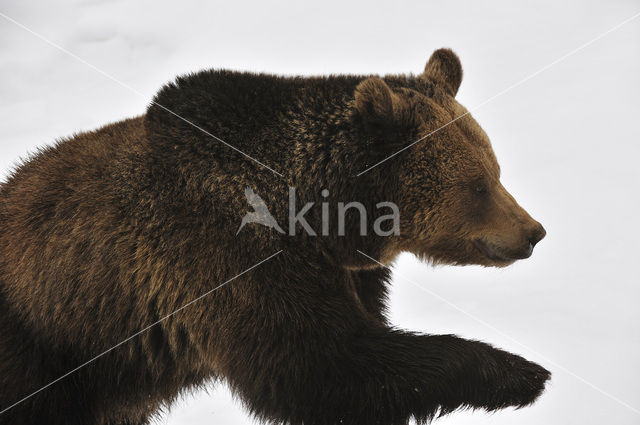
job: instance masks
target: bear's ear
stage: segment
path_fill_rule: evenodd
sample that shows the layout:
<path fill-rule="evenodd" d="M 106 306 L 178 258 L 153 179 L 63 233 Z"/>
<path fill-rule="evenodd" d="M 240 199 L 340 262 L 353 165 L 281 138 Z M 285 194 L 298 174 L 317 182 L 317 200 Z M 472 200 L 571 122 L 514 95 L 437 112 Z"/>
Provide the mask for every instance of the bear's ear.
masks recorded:
<path fill-rule="evenodd" d="M 456 54 L 452 50 L 443 48 L 437 50 L 432 54 L 425 67 L 424 76 L 432 80 L 437 84 L 442 86 L 449 94 L 455 97 L 461 83 L 463 74 L 461 62 Z"/>
<path fill-rule="evenodd" d="M 370 77 L 359 83 L 355 90 L 355 105 L 357 110 L 367 127 L 381 128 L 392 128 L 407 127 L 410 123 L 410 106 L 407 100 L 392 91 L 390 87 L 379 77 Z"/>

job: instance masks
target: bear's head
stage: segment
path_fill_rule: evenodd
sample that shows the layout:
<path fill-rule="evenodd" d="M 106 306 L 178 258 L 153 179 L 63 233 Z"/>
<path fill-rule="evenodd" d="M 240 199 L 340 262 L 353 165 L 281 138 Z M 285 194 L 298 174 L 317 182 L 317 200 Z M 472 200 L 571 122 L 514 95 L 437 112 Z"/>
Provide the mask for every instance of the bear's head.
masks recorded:
<path fill-rule="evenodd" d="M 374 139 L 380 155 L 372 163 L 378 160 L 379 175 L 383 175 L 390 165 L 384 163 L 395 161 L 393 196 L 400 210 L 400 236 L 390 238 L 382 253 L 382 258 L 392 259 L 398 252 L 409 251 L 433 263 L 466 264 L 478 264 L 488 266 L 505 266 L 519 259 L 529 258 L 534 247 L 545 235 L 545 229 L 522 208 L 500 182 L 500 169 L 488 137 L 479 125 L 455 98 L 462 79 L 462 69 L 459 59 L 451 50 L 441 49 L 434 52 L 421 75 L 413 78 L 385 77 L 370 77 L 360 82 L 355 92 L 355 106 L 369 138 Z M 388 158 L 400 150 L 401 154 Z"/>

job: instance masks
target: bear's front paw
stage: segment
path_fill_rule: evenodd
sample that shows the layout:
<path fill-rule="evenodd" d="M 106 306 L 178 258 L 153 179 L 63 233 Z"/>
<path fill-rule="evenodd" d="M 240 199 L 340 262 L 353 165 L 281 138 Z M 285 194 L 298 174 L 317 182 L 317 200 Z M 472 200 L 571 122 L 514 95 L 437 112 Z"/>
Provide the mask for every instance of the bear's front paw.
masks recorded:
<path fill-rule="evenodd" d="M 546 382 L 550 379 L 551 373 L 540 365 L 513 354 L 500 350 L 494 350 L 491 360 L 481 365 L 479 369 L 482 384 L 476 389 L 477 393 L 472 396 L 472 406 L 493 410 L 508 407 L 524 407 L 534 402 L 544 390 Z"/>

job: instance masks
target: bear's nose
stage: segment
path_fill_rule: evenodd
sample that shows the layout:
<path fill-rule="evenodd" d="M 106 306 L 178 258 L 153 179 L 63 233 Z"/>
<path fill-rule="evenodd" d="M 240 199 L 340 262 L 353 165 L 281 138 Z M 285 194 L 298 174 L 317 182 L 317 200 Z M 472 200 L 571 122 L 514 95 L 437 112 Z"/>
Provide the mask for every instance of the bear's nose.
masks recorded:
<path fill-rule="evenodd" d="M 533 247 L 546 236 L 546 231 L 543 226 L 539 223 L 537 223 L 533 230 L 528 238 L 528 241 L 530 245 L 530 249 L 533 250 Z"/>

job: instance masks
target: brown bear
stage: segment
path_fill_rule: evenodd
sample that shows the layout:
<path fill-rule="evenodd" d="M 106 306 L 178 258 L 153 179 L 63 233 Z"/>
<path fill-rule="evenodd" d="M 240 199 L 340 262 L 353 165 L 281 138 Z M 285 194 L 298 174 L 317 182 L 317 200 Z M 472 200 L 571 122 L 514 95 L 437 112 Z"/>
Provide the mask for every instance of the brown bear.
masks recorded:
<path fill-rule="evenodd" d="M 541 366 L 487 344 L 450 335 L 428 335 L 393 328 L 385 313 L 390 264 L 399 253 L 407 251 L 433 263 L 503 266 L 530 255 L 535 245 L 546 231 L 522 209 L 500 183 L 500 170 L 487 135 L 455 99 L 462 77 L 461 63 L 451 50 L 436 50 L 420 75 L 292 77 L 214 70 L 183 76 L 162 88 L 144 115 L 71 137 L 41 150 L 17 166 L 0 190 L 0 424 L 146 424 L 182 392 L 224 379 L 255 417 L 268 422 L 295 425 L 400 425 L 413 418 L 421 423 L 463 407 L 491 409 L 529 405 L 540 395 L 551 374 Z M 379 203 L 396 204 L 399 216 L 384 223 L 377 232 L 362 232 L 361 217 L 377 218 Z M 349 201 L 363 206 L 349 209 L 341 226 L 335 211 Z M 281 226 L 256 224 L 259 209 Z"/>

